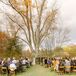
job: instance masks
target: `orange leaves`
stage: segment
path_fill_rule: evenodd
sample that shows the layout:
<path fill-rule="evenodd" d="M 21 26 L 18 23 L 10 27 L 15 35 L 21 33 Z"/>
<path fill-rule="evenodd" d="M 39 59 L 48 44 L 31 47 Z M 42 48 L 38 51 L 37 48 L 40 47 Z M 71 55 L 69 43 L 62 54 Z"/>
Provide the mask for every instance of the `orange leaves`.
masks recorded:
<path fill-rule="evenodd" d="M 1 32 L 0 33 L 0 42 L 2 40 L 6 40 L 6 36 L 7 37 L 5 33 Z"/>
<path fill-rule="evenodd" d="M 0 56 L 3 57 L 5 53 L 4 51 L 5 51 L 7 41 L 7 37 L 6 39 L 7 35 L 3 32 L 0 32 Z"/>

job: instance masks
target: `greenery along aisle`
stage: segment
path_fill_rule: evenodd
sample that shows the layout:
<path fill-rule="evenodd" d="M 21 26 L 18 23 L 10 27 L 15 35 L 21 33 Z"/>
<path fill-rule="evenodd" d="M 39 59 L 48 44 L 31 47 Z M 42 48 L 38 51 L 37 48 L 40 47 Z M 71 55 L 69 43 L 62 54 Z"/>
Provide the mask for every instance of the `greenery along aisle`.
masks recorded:
<path fill-rule="evenodd" d="M 45 67 L 38 65 L 36 65 L 30 68 L 25 72 L 17 75 L 18 76 L 76 76 L 76 75 L 72 74 L 68 75 L 70 74 L 64 75 L 59 75 L 56 73 L 52 71 L 51 73 L 50 69 L 46 68 L 43 68 Z"/>

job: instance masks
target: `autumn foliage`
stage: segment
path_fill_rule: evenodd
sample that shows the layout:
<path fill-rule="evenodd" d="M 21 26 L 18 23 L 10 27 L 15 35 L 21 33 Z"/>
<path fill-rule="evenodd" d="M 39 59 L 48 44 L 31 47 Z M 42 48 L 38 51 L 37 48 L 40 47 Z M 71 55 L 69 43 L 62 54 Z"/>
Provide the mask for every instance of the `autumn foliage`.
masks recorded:
<path fill-rule="evenodd" d="M 32 1 L 30 0 L 10 0 L 11 5 L 13 5 L 13 9 L 14 8 L 20 13 L 23 15 L 26 15 L 28 10 L 28 7 L 32 5 Z"/>
<path fill-rule="evenodd" d="M 6 33 L 2 32 L 0 32 L 0 55 L 2 58 L 5 54 L 5 52 L 7 45 L 7 39 L 8 37 Z"/>
<path fill-rule="evenodd" d="M 7 33 L 1 32 L 0 33 L 0 57 L 11 57 L 15 56 L 16 57 L 21 56 L 21 46 L 20 48 L 21 45 L 19 43 L 17 38 L 13 38 L 6 34 Z"/>

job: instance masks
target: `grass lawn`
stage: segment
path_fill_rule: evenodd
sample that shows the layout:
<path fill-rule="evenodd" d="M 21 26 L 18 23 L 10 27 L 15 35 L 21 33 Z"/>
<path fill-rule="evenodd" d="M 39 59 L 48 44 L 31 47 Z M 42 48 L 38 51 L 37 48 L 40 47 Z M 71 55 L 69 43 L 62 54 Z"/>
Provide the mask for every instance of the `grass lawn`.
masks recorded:
<path fill-rule="evenodd" d="M 38 65 L 36 65 L 28 69 L 27 70 L 27 71 L 23 73 L 20 73 L 16 76 L 76 76 L 76 74 L 69 74 L 65 75 L 67 74 L 63 75 L 58 75 L 57 73 L 49 71 L 51 70 L 47 68 L 43 68 L 45 67 Z"/>

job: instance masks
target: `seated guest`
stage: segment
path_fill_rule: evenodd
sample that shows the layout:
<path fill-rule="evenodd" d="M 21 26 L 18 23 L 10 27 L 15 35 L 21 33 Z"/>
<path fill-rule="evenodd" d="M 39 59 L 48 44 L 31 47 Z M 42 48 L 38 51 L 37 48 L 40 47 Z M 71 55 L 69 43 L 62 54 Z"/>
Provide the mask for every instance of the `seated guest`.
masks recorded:
<path fill-rule="evenodd" d="M 16 68 L 17 70 L 16 64 L 12 62 L 9 66 L 10 73 L 13 73 L 11 72 L 15 73 Z"/>

